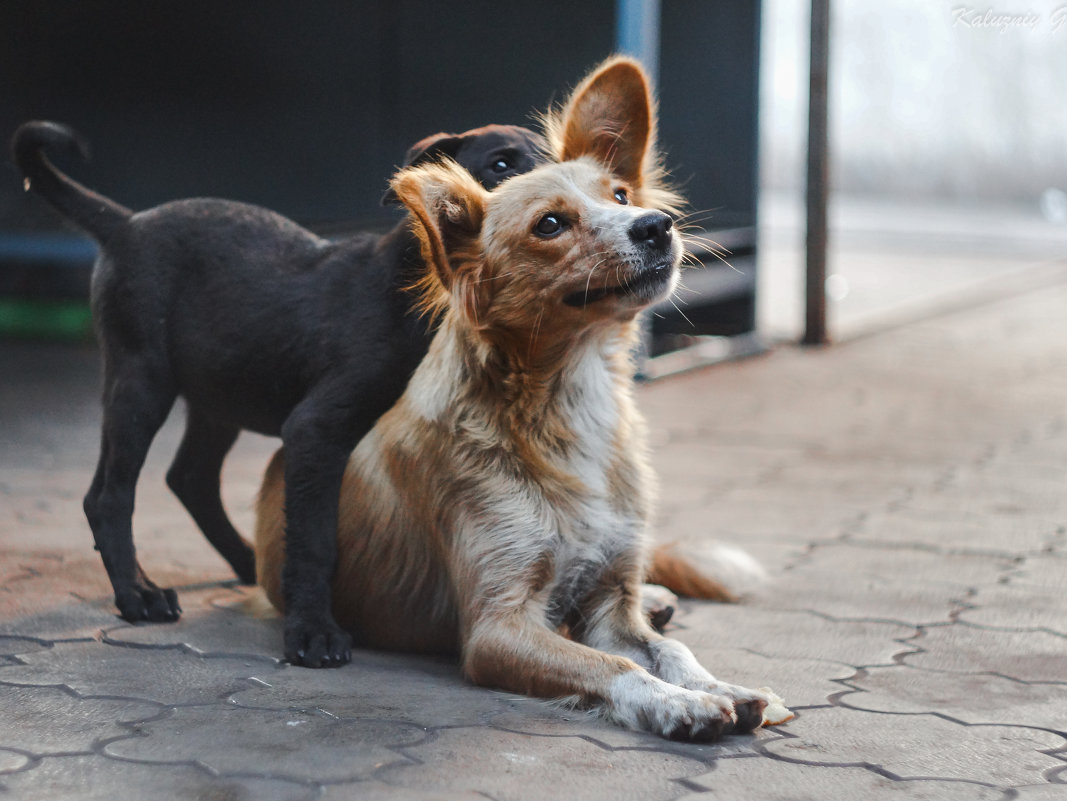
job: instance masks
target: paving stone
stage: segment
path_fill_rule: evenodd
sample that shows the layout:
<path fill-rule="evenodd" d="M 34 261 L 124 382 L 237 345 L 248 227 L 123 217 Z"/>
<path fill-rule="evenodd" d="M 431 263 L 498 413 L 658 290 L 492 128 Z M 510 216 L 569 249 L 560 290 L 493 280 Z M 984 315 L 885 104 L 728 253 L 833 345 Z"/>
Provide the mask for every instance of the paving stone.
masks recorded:
<path fill-rule="evenodd" d="M 105 621 L 112 593 L 98 556 L 87 547 L 85 552 L 64 554 L 53 551 L 39 551 L 16 547 L 8 548 L 0 546 L 0 631 L 7 633 L 20 633 L 20 622 L 30 623 L 27 634 L 44 638 L 54 634 L 70 634 L 70 629 L 54 629 L 42 631 L 36 625 L 49 623 L 41 618 L 54 610 L 85 602 L 85 598 L 93 599 L 89 603 L 96 611 L 96 619 Z M 116 620 L 112 613 L 110 621 Z M 25 621 L 28 617 L 37 620 Z"/>
<path fill-rule="evenodd" d="M 236 655 L 242 658 L 276 663 L 281 661 L 283 637 L 281 617 L 261 619 L 255 590 L 251 588 L 210 586 L 181 591 L 180 599 L 184 614 L 175 624 L 120 625 L 109 627 L 106 632 L 109 641 L 132 645 L 185 647 L 203 655 L 215 656 Z"/>
<path fill-rule="evenodd" d="M 1046 630 L 1067 637 L 1067 594 L 1060 590 L 1029 585 L 1010 583 L 983 588 L 972 601 L 974 607 L 961 612 L 960 619 L 969 623 L 1005 629 L 1026 630 Z"/>
<path fill-rule="evenodd" d="M 1025 552 L 1036 553 L 1044 549 L 1057 525 L 1052 519 L 1043 519 L 1002 508 L 996 513 L 959 506 L 935 510 L 930 509 L 925 501 L 918 503 L 909 501 L 908 508 L 876 513 L 867 518 L 859 531 L 850 537 L 851 541 L 883 544 L 914 545 L 933 549 L 940 552 L 982 552 L 1012 556 Z"/>
<path fill-rule="evenodd" d="M 1062 801 L 1062 799 L 1067 798 L 1067 784 L 1042 784 L 1017 788 L 1017 794 L 1016 798 L 1020 801 Z"/>
<path fill-rule="evenodd" d="M 859 690 L 840 696 L 839 703 L 850 708 L 897 713 L 939 713 L 967 723 L 1023 725 L 1062 731 L 1067 729 L 1067 682 L 1060 684 L 1027 684 L 988 674 L 933 673 L 900 666 L 889 668 L 871 668 L 847 683 Z"/>
<path fill-rule="evenodd" d="M 1007 566 L 1007 560 L 990 556 L 937 553 L 912 549 L 874 548 L 837 544 L 818 548 L 803 562 L 776 582 L 776 601 L 779 605 L 812 610 L 837 618 L 884 620 L 917 625 L 945 621 L 967 596 L 971 588 L 994 583 Z M 936 582 L 929 579 L 933 574 L 939 578 Z"/>
<path fill-rule="evenodd" d="M 1063 737 L 1036 729 L 1007 726 L 965 726 L 931 715 L 903 715 L 863 712 L 840 708 L 804 710 L 787 728 L 780 729 L 780 738 L 761 743 L 761 750 L 777 758 L 812 765 L 873 765 L 901 778 L 954 779 L 1005 787 L 1041 782 L 1044 772 L 1062 765 L 1062 761 L 1042 752 L 1064 748 L 1067 744 Z"/>
<path fill-rule="evenodd" d="M 264 667 L 243 659 L 205 659 L 184 651 L 147 648 L 130 648 L 104 644 L 94 641 L 79 641 L 70 643 L 57 643 L 53 648 L 19 656 L 21 663 L 0 667 L 0 682 L 26 687 L 63 685 L 82 695 L 110 696 L 149 701 L 164 705 L 178 705 L 211 703 L 245 686 L 244 679 Z"/>
<path fill-rule="evenodd" d="M 1051 527 L 1064 524 L 1067 513 L 1067 501 L 1060 490 L 1067 481 L 1067 468 L 1062 464 L 1044 463 L 1038 458 L 1021 459 L 1018 455 L 1008 458 L 1001 455 L 979 465 L 965 466 L 954 472 L 950 481 L 936 491 L 923 493 L 914 498 L 911 506 L 914 510 L 936 516 L 960 514 L 977 519 L 986 516 L 991 522 L 1032 521 Z"/>
<path fill-rule="evenodd" d="M 683 614 L 678 615 L 678 627 L 670 633 L 702 654 L 714 654 L 716 648 L 740 648 L 781 659 L 807 659 L 859 666 L 890 663 L 894 655 L 910 648 L 901 642 L 915 635 L 916 628 L 900 623 L 858 620 L 834 620 L 811 612 L 758 607 L 748 604 L 728 605 L 683 601 Z M 774 606 L 777 602 L 773 583 L 755 602 Z"/>
<path fill-rule="evenodd" d="M 50 643 L 40 641 L 34 638 L 5 636 L 0 635 L 0 655 L 9 656 L 14 656 L 33 653 L 44 650 L 50 647 Z"/>
<path fill-rule="evenodd" d="M 160 714 L 160 706 L 133 700 L 101 698 L 76 698 L 70 692 L 51 687 L 16 687 L 0 683 L 0 747 L 41 755 L 89 751 L 97 741 L 129 734 L 130 729 L 122 723 L 142 720 Z"/>
<path fill-rule="evenodd" d="M 679 438 L 668 447 L 652 451 L 652 464 L 660 483 L 660 504 L 677 504 L 679 490 L 690 487 L 697 489 L 694 500 L 718 496 L 735 487 L 751 485 L 773 470 L 780 469 L 784 459 L 795 459 L 804 454 L 800 448 L 769 448 L 754 444 L 719 442 L 708 437 Z"/>
<path fill-rule="evenodd" d="M 1003 631 L 962 624 L 927 628 L 922 636 L 907 643 L 922 651 L 902 656 L 901 661 L 905 664 L 926 670 L 966 673 L 988 672 L 998 674 L 1026 682 L 1067 682 L 1067 637 L 1040 631 Z"/>
<path fill-rule="evenodd" d="M 2 748 L 0 748 L 0 775 L 24 769 L 30 764 L 31 757 L 24 753 Z"/>
<path fill-rule="evenodd" d="M 781 659 L 739 649 L 707 649 L 693 646 L 692 650 L 700 662 L 721 680 L 751 688 L 770 687 L 783 698 L 787 707 L 794 708 L 827 704 L 829 696 L 841 691 L 842 685 L 836 681 L 850 678 L 857 670 L 849 665 L 819 660 L 795 658 Z"/>
<path fill-rule="evenodd" d="M 242 777 L 217 777 L 200 768 L 186 765 L 141 764 L 94 755 L 53 757 L 45 758 L 31 770 L 9 775 L 0 775 L 0 790 L 21 801 L 111 801 L 115 799 L 135 799 L 139 801 L 175 801 L 181 799 L 224 799 L 228 801 L 309 801 L 316 796 L 314 788 L 273 779 Z"/>
<path fill-rule="evenodd" d="M 799 508 L 793 503 L 795 496 L 793 492 L 761 492 L 751 487 L 742 487 L 720 495 L 707 495 L 697 501 L 661 501 L 659 517 L 654 528 L 656 540 L 666 542 L 719 540 L 752 552 L 753 546 L 770 545 L 782 552 L 793 553 L 808 546 L 811 541 L 834 537 L 848 522 L 849 514 L 842 510 L 831 510 L 805 505 Z M 762 562 L 765 568 L 775 574 L 780 559 L 772 556 L 771 560 Z"/>
<path fill-rule="evenodd" d="M 139 737 L 114 741 L 105 746 L 107 756 L 153 763 L 196 763 L 219 775 L 259 776 L 298 782 L 338 782 L 364 778 L 392 762 L 407 763 L 396 751 L 397 747 L 415 744 L 427 736 L 422 728 L 401 722 L 380 720 L 337 720 L 324 715 L 285 710 L 258 710 L 218 704 L 210 706 L 178 708 L 165 717 L 138 726 Z"/>
<path fill-rule="evenodd" d="M 677 798 L 682 788 L 675 781 L 703 773 L 707 768 L 703 761 L 661 751 L 645 750 L 611 750 L 579 737 L 540 737 L 479 728 L 444 730 L 418 748 L 402 749 L 412 760 L 412 764 L 389 766 L 376 775 L 379 780 L 399 787 L 450 793 L 475 792 L 500 801 L 555 801 L 563 795 L 575 801 L 606 798 L 648 801 Z M 561 777 L 560 781 L 544 781 L 547 776 Z"/>
<path fill-rule="evenodd" d="M 488 796 L 472 791 L 440 790 L 421 790 L 413 788 L 402 788 L 371 780 L 362 782 L 327 785 L 321 795 L 315 797 L 324 801 L 351 801 L 356 798 L 360 801 L 484 801 Z"/>
<path fill-rule="evenodd" d="M 120 623 L 110 601 L 88 602 L 79 600 L 64 592 L 58 598 L 55 594 L 34 592 L 29 605 L 22 605 L 21 613 L 0 620 L 0 633 L 9 636 L 22 636 L 44 640 L 89 639 L 99 636 L 100 630 Z M 6 606 L 0 592 L 0 610 Z M 33 581 L 39 587 L 40 577 L 35 577 Z M 61 579 L 57 576 L 54 581 L 58 584 Z"/>
<path fill-rule="evenodd" d="M 319 670 L 291 667 L 259 675 L 260 680 L 232 695 L 233 702 L 245 708 L 268 710 L 318 710 L 333 718 L 344 720 L 375 718 L 402 721 L 421 727 L 456 726 L 487 722 L 493 715 L 502 711 L 536 706 L 539 702 L 474 686 L 462 678 L 458 664 L 451 660 L 357 650 L 353 652 L 353 662 L 339 669 Z"/>
<path fill-rule="evenodd" d="M 1049 554 L 1026 557 L 1011 573 L 1008 583 L 1011 587 L 1039 590 L 1046 590 L 1055 591 L 1067 588 L 1067 559 L 1061 556 Z"/>
<path fill-rule="evenodd" d="M 681 796 L 677 801 L 699 801 L 703 799 L 738 797 L 746 792 L 765 801 L 879 801 L 883 799 L 909 799 L 915 801 L 1006 801 L 1004 791 L 967 782 L 932 781 L 894 781 L 862 767 L 832 767 L 797 764 L 766 758 L 738 758 L 717 760 L 709 773 L 695 779 L 695 783 L 707 788 L 711 792 L 694 793 Z"/>

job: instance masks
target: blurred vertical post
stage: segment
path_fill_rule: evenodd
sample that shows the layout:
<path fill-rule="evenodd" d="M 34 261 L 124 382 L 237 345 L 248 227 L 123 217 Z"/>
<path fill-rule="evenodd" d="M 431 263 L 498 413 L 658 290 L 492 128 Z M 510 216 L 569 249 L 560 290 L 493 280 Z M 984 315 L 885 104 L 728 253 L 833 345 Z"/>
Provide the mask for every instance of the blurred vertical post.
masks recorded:
<path fill-rule="evenodd" d="M 828 100 L 827 96 L 829 47 L 830 0 L 811 0 L 809 107 L 806 200 L 806 313 L 805 332 L 801 343 L 807 345 L 819 345 L 828 343 L 826 286 L 827 270 L 827 214 L 829 187 L 828 170 Z"/>
<path fill-rule="evenodd" d="M 616 52 L 636 57 L 643 65 L 655 89 L 658 79 L 660 40 L 660 0 L 616 0 Z M 638 379 L 645 378 L 644 364 L 651 353 L 652 340 L 651 317 L 646 311 L 641 318 L 641 340 L 636 355 Z"/>
<path fill-rule="evenodd" d="M 616 50 L 641 60 L 654 86 L 657 82 L 658 75 L 660 40 L 660 0 L 616 0 Z"/>

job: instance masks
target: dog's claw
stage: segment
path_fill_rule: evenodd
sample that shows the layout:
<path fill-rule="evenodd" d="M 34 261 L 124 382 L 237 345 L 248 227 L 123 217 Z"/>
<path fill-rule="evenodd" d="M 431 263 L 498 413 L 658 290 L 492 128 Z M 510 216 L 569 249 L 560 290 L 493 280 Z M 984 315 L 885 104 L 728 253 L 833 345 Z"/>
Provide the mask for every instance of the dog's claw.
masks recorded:
<path fill-rule="evenodd" d="M 763 711 L 767 705 L 766 701 L 759 699 L 754 699 L 750 701 L 735 702 L 735 711 L 737 719 L 733 729 L 734 733 L 744 734 L 751 733 L 761 725 L 763 720 Z"/>
<path fill-rule="evenodd" d="M 179 619 L 182 611 L 178 601 L 177 593 L 172 589 L 165 589 L 150 585 L 136 585 L 116 594 L 115 602 L 122 619 L 132 623 L 145 622 L 172 622 Z"/>
<path fill-rule="evenodd" d="M 285 651 L 286 659 L 292 664 L 312 668 L 324 668 L 339 667 L 350 662 L 353 639 L 351 635 L 333 623 L 316 626 L 297 623 L 287 627 L 285 635 L 286 645 Z"/>
<path fill-rule="evenodd" d="M 698 724 L 690 721 L 674 729 L 667 734 L 667 739 L 685 742 L 710 742 L 720 739 L 724 731 L 724 722 L 720 720 Z"/>

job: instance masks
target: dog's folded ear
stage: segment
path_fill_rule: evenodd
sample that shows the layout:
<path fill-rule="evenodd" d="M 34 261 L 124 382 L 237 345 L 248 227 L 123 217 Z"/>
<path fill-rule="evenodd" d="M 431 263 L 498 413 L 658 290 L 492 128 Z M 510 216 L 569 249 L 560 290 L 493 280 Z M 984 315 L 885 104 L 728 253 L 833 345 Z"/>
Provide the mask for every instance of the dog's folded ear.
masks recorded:
<path fill-rule="evenodd" d="M 403 167 L 411 167 L 433 161 L 438 161 L 445 157 L 454 158 L 465 140 L 465 136 L 442 132 L 424 138 L 410 147 L 404 158 Z M 401 201 L 391 186 L 381 198 L 381 205 L 399 205 Z"/>
<path fill-rule="evenodd" d="M 454 306 L 458 301 L 473 318 L 478 319 L 472 284 L 477 281 L 474 275 L 481 265 L 480 236 L 488 192 L 465 170 L 450 160 L 404 168 L 391 180 L 391 190 L 410 213 L 414 232 L 419 240 L 423 257 L 428 267 L 427 280 L 421 282 L 427 308 L 438 308 L 442 301 L 434 296 L 435 286 L 452 296 Z"/>
<path fill-rule="evenodd" d="M 548 120 L 549 135 L 554 155 L 563 162 L 587 155 L 592 156 L 637 188 L 641 187 L 654 155 L 655 123 L 655 108 L 648 79 L 637 60 L 617 56 L 605 62 L 581 82 L 571 95 L 561 112 Z"/>

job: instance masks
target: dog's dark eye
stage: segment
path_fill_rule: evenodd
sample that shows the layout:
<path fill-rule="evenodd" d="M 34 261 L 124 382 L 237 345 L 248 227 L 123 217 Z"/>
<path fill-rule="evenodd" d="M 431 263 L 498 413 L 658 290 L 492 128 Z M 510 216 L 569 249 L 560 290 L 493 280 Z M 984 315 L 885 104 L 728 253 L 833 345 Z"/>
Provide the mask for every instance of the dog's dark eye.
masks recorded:
<path fill-rule="evenodd" d="M 565 229 L 565 221 L 559 215 L 553 214 L 545 214 L 540 218 L 535 226 L 534 230 L 537 235 L 543 238 L 551 238 L 557 235 Z"/>
<path fill-rule="evenodd" d="M 617 188 L 614 193 L 614 197 L 620 205 L 628 205 L 629 201 L 628 194 L 626 190 L 622 188 Z"/>
<path fill-rule="evenodd" d="M 491 168 L 493 172 L 500 174 L 508 171 L 512 169 L 512 164 L 505 158 L 500 158 L 491 164 Z"/>

